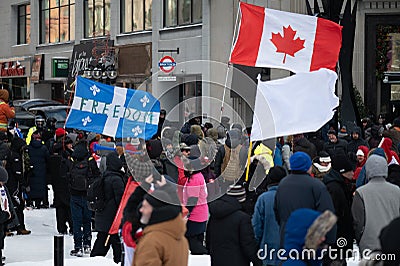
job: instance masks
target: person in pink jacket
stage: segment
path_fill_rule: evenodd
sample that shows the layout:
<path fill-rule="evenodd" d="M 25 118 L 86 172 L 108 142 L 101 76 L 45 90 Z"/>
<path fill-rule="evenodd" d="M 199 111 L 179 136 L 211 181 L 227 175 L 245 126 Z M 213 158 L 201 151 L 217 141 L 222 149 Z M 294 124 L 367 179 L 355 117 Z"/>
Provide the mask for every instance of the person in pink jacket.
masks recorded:
<path fill-rule="evenodd" d="M 185 165 L 185 175 L 187 176 L 187 180 L 184 186 L 183 193 L 183 202 L 189 211 L 187 225 L 187 230 L 185 235 L 188 240 L 191 254 L 195 255 L 208 254 L 207 250 L 204 245 L 204 235 L 208 218 L 207 189 L 204 178 L 201 172 L 202 166 L 200 158 L 196 156 L 189 156 L 188 161 Z"/>

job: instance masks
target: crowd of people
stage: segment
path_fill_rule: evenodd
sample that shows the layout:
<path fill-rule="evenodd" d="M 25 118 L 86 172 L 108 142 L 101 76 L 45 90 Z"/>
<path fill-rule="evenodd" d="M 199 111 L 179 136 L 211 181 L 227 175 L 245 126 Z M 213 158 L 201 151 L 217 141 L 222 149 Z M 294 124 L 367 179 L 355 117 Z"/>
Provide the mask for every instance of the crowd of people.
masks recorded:
<path fill-rule="evenodd" d="M 70 256 L 106 256 L 111 246 L 115 264 L 123 261 L 124 265 L 188 265 L 188 253 L 195 255 L 209 254 L 211 258 L 211 265 L 308 265 L 346 265 L 346 260 L 352 255 L 354 239 L 361 253 L 369 251 L 376 255 L 394 253 L 400 256 L 395 240 L 396 234 L 392 233 L 400 218 L 400 160 L 398 156 L 400 140 L 400 119 L 395 119 L 392 125 L 372 124 L 367 118 L 362 121 L 363 128 L 354 126 L 350 129 L 328 125 L 318 132 L 282 137 L 250 144 L 249 137 L 251 130 L 237 123 L 230 124 L 227 116 L 218 123 L 201 123 L 201 117 L 191 116 L 180 129 L 165 119 L 166 111 L 161 111 L 158 132 L 149 140 L 135 138 L 115 139 L 95 133 L 55 127 L 55 120 L 38 117 L 26 136 L 21 136 L 14 127 L 0 128 L 0 157 L 3 166 L 0 170 L 0 190 L 2 197 L 0 220 L 6 234 L 31 234 L 26 228 L 23 214 L 25 207 L 48 208 L 48 187 L 53 190 L 57 229 L 58 233 L 73 235 L 74 247 Z M 327 248 L 335 249 L 334 256 L 288 258 L 290 250 L 302 251 L 309 248 L 319 254 Z M 88 192 L 101 178 L 101 203 L 88 201 Z M 110 231 L 121 204 L 123 210 L 119 233 Z M 132 181 L 134 185 L 127 201 L 120 204 Z M 92 247 L 92 235 L 94 231 L 98 234 Z M 384 261 L 384 265 L 398 265 L 392 261 Z M 279 255 L 278 249 L 286 251 Z"/>

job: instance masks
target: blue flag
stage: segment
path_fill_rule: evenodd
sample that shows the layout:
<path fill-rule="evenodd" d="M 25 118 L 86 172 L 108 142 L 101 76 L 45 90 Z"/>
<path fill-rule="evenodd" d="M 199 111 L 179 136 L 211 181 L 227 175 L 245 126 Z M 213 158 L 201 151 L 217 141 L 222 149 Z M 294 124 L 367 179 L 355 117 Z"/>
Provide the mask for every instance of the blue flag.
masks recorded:
<path fill-rule="evenodd" d="M 78 76 L 76 86 L 74 98 L 66 123 L 65 128 L 71 128 L 80 129 L 85 131 L 98 133 L 117 138 L 136 137 L 138 138 L 149 139 L 157 132 L 160 108 L 160 102 L 153 96 L 145 91 L 116 87 L 100 83 Z"/>

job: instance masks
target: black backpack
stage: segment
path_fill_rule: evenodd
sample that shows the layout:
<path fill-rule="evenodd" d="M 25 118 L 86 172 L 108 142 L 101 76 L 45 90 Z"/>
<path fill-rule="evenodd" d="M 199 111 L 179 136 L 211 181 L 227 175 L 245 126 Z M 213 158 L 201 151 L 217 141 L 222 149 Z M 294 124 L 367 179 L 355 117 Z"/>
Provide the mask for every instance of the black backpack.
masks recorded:
<path fill-rule="evenodd" d="M 87 198 L 88 206 L 89 210 L 99 212 L 97 211 L 102 211 L 105 207 L 106 203 L 105 198 L 104 185 L 104 181 L 105 177 L 101 176 L 100 177 L 95 179 L 89 186 L 87 190 Z"/>
<path fill-rule="evenodd" d="M 87 190 L 89 186 L 89 163 L 88 159 L 83 159 L 85 160 L 77 161 L 73 161 L 70 171 L 70 187 L 72 190 L 81 191 L 87 191 Z"/>

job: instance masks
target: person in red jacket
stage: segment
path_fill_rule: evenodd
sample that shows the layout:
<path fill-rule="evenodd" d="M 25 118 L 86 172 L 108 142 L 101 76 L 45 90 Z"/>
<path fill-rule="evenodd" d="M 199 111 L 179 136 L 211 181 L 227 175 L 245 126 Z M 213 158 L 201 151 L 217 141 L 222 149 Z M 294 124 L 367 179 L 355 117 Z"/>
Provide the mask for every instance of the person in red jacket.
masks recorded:
<path fill-rule="evenodd" d="M 1 89 L 0 92 L 0 131 L 3 132 L 7 132 L 8 120 L 15 117 L 15 112 L 14 107 L 10 107 L 8 103 L 9 101 L 9 94 L 7 90 L 5 89 Z"/>

